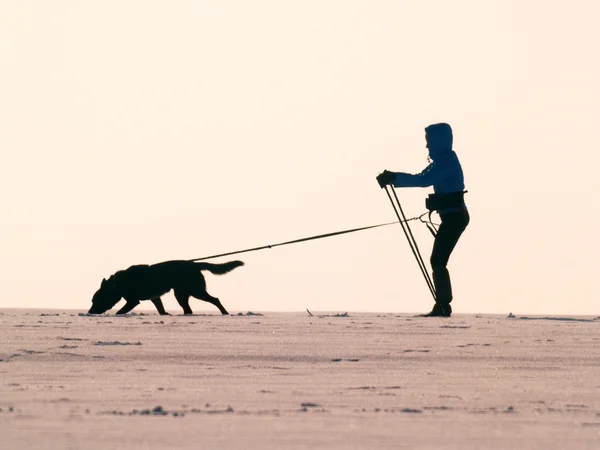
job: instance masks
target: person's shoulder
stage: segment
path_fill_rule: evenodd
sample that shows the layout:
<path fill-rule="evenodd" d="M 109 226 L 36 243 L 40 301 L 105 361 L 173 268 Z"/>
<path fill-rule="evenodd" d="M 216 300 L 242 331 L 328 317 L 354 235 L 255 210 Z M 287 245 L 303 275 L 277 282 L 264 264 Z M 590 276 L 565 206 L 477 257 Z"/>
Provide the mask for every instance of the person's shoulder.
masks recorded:
<path fill-rule="evenodd" d="M 454 150 L 449 150 L 442 153 L 436 158 L 436 162 L 441 163 L 445 163 L 449 161 L 456 160 L 458 159 L 458 156 Z"/>
<path fill-rule="evenodd" d="M 450 151 L 446 153 L 447 157 L 446 155 L 447 158 L 455 161 L 459 161 L 459 158 L 457 153 L 453 150 Z"/>

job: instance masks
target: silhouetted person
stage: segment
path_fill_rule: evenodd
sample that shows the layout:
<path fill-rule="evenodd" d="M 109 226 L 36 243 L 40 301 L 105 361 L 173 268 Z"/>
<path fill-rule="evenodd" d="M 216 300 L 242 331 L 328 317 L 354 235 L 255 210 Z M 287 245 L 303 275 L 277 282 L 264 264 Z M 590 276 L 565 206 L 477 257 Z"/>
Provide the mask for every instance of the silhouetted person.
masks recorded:
<path fill-rule="evenodd" d="M 425 136 L 430 158 L 432 162 L 419 174 L 385 171 L 378 176 L 377 180 L 382 188 L 390 183 L 395 187 L 427 187 L 433 185 L 434 193 L 429 196 L 426 203 L 428 209 L 437 211 L 441 219 L 441 223 L 436 236 L 430 260 L 433 273 L 433 280 L 436 292 L 436 302 L 431 312 L 424 316 L 431 317 L 450 317 L 452 310 L 450 304 L 453 298 L 450 278 L 447 265 L 450 256 L 459 238 L 468 225 L 470 219 L 468 211 L 464 201 L 464 178 L 462 168 L 456 153 L 452 150 L 453 142 L 453 136 L 451 126 L 445 123 L 439 123 L 425 127 Z"/>

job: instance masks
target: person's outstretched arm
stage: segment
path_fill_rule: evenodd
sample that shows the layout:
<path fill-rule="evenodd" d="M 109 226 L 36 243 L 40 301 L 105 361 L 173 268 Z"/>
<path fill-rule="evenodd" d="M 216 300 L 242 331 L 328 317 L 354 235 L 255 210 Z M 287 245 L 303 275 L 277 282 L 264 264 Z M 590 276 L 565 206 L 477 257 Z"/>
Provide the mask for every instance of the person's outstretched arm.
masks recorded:
<path fill-rule="evenodd" d="M 391 184 L 395 187 L 425 187 L 432 186 L 442 174 L 442 167 L 434 162 L 432 162 L 421 172 L 417 174 L 412 174 L 401 172 L 395 172 L 395 176 Z"/>

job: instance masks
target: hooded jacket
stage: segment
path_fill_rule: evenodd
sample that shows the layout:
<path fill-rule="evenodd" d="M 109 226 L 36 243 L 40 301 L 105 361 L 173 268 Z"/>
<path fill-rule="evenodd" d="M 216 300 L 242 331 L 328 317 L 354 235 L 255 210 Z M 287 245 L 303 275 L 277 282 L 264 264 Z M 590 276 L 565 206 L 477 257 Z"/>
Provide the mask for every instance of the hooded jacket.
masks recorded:
<path fill-rule="evenodd" d="M 427 166 L 423 171 L 417 174 L 411 174 L 400 172 L 395 172 L 395 178 L 393 182 L 393 187 L 424 187 L 433 186 L 435 194 L 446 194 L 464 191 L 465 187 L 464 182 L 464 177 L 461 165 L 457 155 L 452 149 L 453 141 L 452 129 L 449 124 L 441 123 L 428 126 L 425 130 L 429 153 L 432 163 Z"/>
<path fill-rule="evenodd" d="M 435 194 L 445 194 L 455 192 L 460 192 L 464 190 L 464 177 L 461 165 L 457 155 L 452 149 L 453 141 L 452 130 L 448 124 L 443 123 L 431 125 L 425 129 L 429 152 L 432 163 L 427 166 L 423 171 L 417 174 L 411 174 L 400 172 L 395 173 L 394 187 L 424 187 L 433 186 Z"/>

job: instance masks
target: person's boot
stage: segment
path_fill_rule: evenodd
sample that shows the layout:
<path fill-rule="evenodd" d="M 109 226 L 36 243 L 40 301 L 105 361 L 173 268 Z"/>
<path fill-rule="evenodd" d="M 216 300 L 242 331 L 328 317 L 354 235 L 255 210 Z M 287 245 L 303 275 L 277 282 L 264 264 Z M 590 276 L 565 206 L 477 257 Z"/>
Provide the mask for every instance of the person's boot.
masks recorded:
<path fill-rule="evenodd" d="M 452 309 L 450 305 L 451 304 L 443 305 L 439 303 L 435 303 L 432 310 L 428 313 L 421 316 L 424 317 L 451 317 Z"/>
<path fill-rule="evenodd" d="M 452 312 L 452 308 L 450 304 L 444 304 L 446 305 L 442 305 L 443 313 L 442 317 L 451 317 Z"/>

